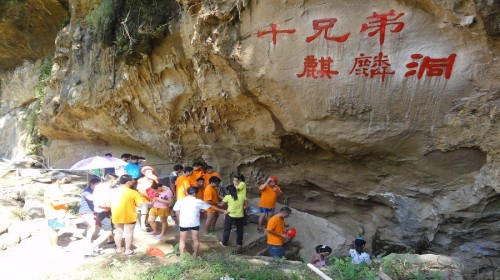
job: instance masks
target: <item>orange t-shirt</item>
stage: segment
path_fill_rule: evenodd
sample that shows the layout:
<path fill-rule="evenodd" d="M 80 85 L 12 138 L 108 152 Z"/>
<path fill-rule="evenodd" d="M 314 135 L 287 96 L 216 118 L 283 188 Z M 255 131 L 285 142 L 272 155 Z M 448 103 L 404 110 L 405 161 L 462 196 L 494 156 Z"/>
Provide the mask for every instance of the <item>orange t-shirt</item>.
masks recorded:
<path fill-rule="evenodd" d="M 197 179 L 204 176 L 204 171 L 201 169 L 197 170 L 193 170 L 193 173 L 188 177 L 191 186 L 196 186 L 197 184 Z"/>
<path fill-rule="evenodd" d="M 205 187 L 203 200 L 213 206 L 217 206 L 217 204 L 219 201 L 218 193 L 216 189 L 213 187 L 209 185 L 208 185 Z M 210 209 L 205 210 L 209 213 L 214 213 L 218 211 L 211 209 Z M 214 203 L 209 203 L 208 201 L 212 201 Z"/>
<path fill-rule="evenodd" d="M 205 185 L 207 185 L 208 187 L 209 183 L 209 179 L 214 176 L 219 177 L 220 179 L 220 175 L 216 172 L 211 172 L 213 173 L 205 173 L 203 176 L 205 180 Z"/>
<path fill-rule="evenodd" d="M 282 234 L 284 233 L 285 225 L 284 219 L 280 218 L 276 214 L 269 219 L 266 229 L 271 230 L 277 233 Z M 267 233 L 267 244 L 272 245 L 280 246 L 284 244 L 284 238 L 270 233 Z"/>
<path fill-rule="evenodd" d="M 274 186 L 278 189 L 278 191 L 274 191 L 271 186 L 267 185 L 266 186 L 261 192 L 261 198 L 259 202 L 258 206 L 264 208 L 272 209 L 276 207 L 277 197 L 278 199 L 278 193 L 282 193 L 282 192 L 281 188 L 277 185 Z"/>
<path fill-rule="evenodd" d="M 206 188 L 204 185 L 203 187 L 193 186 L 198 188 L 198 192 L 196 196 L 197 199 L 203 200 L 204 198 L 204 192 Z"/>
<path fill-rule="evenodd" d="M 190 183 L 188 176 L 184 175 L 182 175 L 178 177 L 176 181 L 176 199 L 179 200 L 187 196 L 187 189 L 191 186 Z"/>

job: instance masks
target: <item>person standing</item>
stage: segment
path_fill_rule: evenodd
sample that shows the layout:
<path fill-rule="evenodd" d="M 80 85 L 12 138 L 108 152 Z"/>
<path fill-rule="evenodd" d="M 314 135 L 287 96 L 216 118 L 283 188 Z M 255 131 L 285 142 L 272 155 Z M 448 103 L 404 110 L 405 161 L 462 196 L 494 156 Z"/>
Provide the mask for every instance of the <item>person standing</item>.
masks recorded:
<path fill-rule="evenodd" d="M 116 172 L 114 167 L 109 167 L 111 168 L 104 168 L 103 177 L 103 178 L 110 174 L 115 174 L 115 172 Z M 106 153 L 104 157 L 110 159 L 112 158 L 112 154 L 110 153 Z"/>
<path fill-rule="evenodd" d="M 229 213 L 224 220 L 224 226 L 223 239 L 221 243 L 224 247 L 228 245 L 230 234 L 233 224 L 235 224 L 236 228 L 237 236 L 236 243 L 238 247 L 241 247 L 243 243 L 244 207 L 246 197 L 237 194 L 236 186 L 230 185 L 226 187 L 229 194 L 225 196 L 220 206 L 222 207 L 226 205 L 228 206 L 227 210 Z"/>
<path fill-rule="evenodd" d="M 149 213 L 149 221 L 148 221 L 152 228 L 152 235 L 155 235 L 155 239 L 160 239 L 165 238 L 168 226 L 167 218 L 170 214 L 170 205 L 174 199 L 174 195 L 169 186 L 162 184 L 155 184 L 151 187 L 154 189 L 156 188 L 157 195 L 151 199 L 153 206 Z M 157 232 L 156 217 L 159 217 L 161 224 L 161 231 Z M 168 184 L 170 182 L 164 182 Z"/>
<path fill-rule="evenodd" d="M 84 220 L 87 225 L 86 237 L 86 241 L 91 245 L 93 235 L 96 230 L 97 221 L 96 220 L 96 216 L 94 212 L 94 202 L 93 193 L 96 185 L 100 183 L 101 179 L 96 177 L 92 177 L 90 181 L 88 187 L 82 192 L 81 197 L 79 212 L 80 217 Z"/>
<path fill-rule="evenodd" d="M 187 192 L 186 194 L 187 189 L 191 187 L 190 180 L 189 182 L 189 177 L 193 172 L 193 168 L 189 166 L 188 166 L 184 168 L 184 174 L 178 177 L 176 181 L 176 193 L 175 193 L 177 201 L 181 200 L 182 199 L 187 196 Z"/>
<path fill-rule="evenodd" d="M 370 257 L 365 251 L 364 253 L 364 249 L 366 242 L 363 237 L 357 237 L 351 244 L 351 248 L 349 249 L 349 253 L 352 259 L 352 263 L 355 264 L 359 264 L 363 262 L 368 263 L 370 263 Z"/>
<path fill-rule="evenodd" d="M 51 176 L 51 180 L 52 184 L 47 188 L 44 194 L 44 213 L 48 223 L 49 228 L 48 231 L 48 235 L 50 244 L 53 248 L 57 247 L 58 238 L 58 234 L 59 230 L 65 228 L 65 216 L 68 209 L 68 204 L 72 201 L 67 198 L 65 198 L 65 194 L 62 187 L 67 181 L 67 176 L 64 172 L 56 171 Z"/>
<path fill-rule="evenodd" d="M 158 178 L 155 173 L 154 169 L 150 166 L 145 166 L 141 168 L 141 177 L 137 181 L 137 190 L 141 195 L 144 201 L 140 207 L 140 220 L 139 218 L 141 229 L 142 231 L 147 232 L 151 230 L 147 227 L 148 215 L 150 210 L 152 206 L 149 196 L 147 192 L 151 188 L 153 184 L 158 184 Z"/>
<path fill-rule="evenodd" d="M 137 219 L 137 214 L 136 207 L 142 204 L 143 202 L 142 196 L 135 190 L 133 190 L 134 184 L 135 183 L 131 175 L 122 175 L 119 180 L 120 187 L 112 190 L 111 199 L 111 209 L 112 221 L 115 228 L 115 236 L 116 252 L 119 254 L 123 253 L 126 255 L 131 255 L 135 252 L 132 249 L 134 230 Z M 122 237 L 125 232 L 125 251 L 122 250 Z"/>
<path fill-rule="evenodd" d="M 119 178 L 116 174 L 108 174 L 105 178 L 103 182 L 95 186 L 93 193 L 94 212 L 96 213 L 99 229 L 99 235 L 96 240 L 92 243 L 91 248 L 86 255 L 92 257 L 97 255 L 96 250 L 104 241 L 108 240 L 108 244 L 114 242 L 112 236 L 112 230 L 113 230 L 111 218 L 111 210 L 110 206 L 111 196 L 112 189 L 116 186 Z"/>
<path fill-rule="evenodd" d="M 205 172 L 203 176 L 205 180 L 205 185 L 209 185 L 210 183 L 209 181 L 211 177 L 215 176 L 220 178 L 220 175 L 216 172 L 215 172 L 213 167 L 211 166 L 206 166 L 205 168 Z"/>
<path fill-rule="evenodd" d="M 263 223 L 264 217 L 267 219 L 274 214 L 275 209 L 277 200 L 279 196 L 283 194 L 283 192 L 277 184 L 278 180 L 276 177 L 270 176 L 265 183 L 259 186 L 259 190 L 261 191 L 261 197 L 258 205 L 260 209 L 260 214 L 258 222 L 258 231 L 263 234 Z"/>
<path fill-rule="evenodd" d="M 209 180 L 209 184 L 206 186 L 204 194 L 204 201 L 212 206 L 216 206 L 219 202 L 218 187 L 221 182 L 220 178 L 216 176 L 212 176 Z M 207 218 L 205 224 L 205 235 L 213 237 L 215 236 L 215 227 L 220 213 L 215 210 L 209 209 L 207 211 Z"/>
<path fill-rule="evenodd" d="M 124 171 L 125 169 L 126 174 L 130 175 L 133 179 L 137 179 L 140 177 L 141 173 L 140 167 L 141 163 L 139 160 L 139 157 L 134 155 L 135 156 L 131 156 L 129 162 L 128 160 L 128 164 L 124 166 Z"/>
<path fill-rule="evenodd" d="M 191 230 L 191 235 L 193 242 L 193 255 L 194 257 L 198 256 L 199 244 L 200 211 L 203 210 L 212 209 L 224 214 L 228 213 L 228 211 L 212 206 L 209 204 L 196 198 L 198 188 L 194 187 L 190 187 L 186 190 L 187 196 L 177 201 L 173 208 L 176 212 L 179 219 L 179 232 L 180 230 L 179 248 L 181 256 L 184 255 L 187 232 Z"/>
<path fill-rule="evenodd" d="M 197 181 L 199 178 L 204 176 L 203 164 L 200 162 L 194 162 L 192 166 L 193 170 L 191 174 L 188 176 L 190 184 L 190 186 L 195 186 L 197 185 Z"/>
<path fill-rule="evenodd" d="M 174 169 L 170 175 L 171 176 L 178 177 L 183 174 L 182 173 L 184 168 L 182 165 L 178 164 L 176 165 L 175 165 L 173 169 Z"/>
<path fill-rule="evenodd" d="M 115 169 L 116 173 L 114 173 L 118 176 L 124 175 L 127 174 L 125 170 L 124 166 L 120 166 Z M 127 153 L 125 153 L 121 155 L 121 160 L 128 163 L 129 162 L 132 155 Z"/>
<path fill-rule="evenodd" d="M 282 207 L 278 213 L 270 218 L 267 225 L 267 241 L 269 252 L 269 256 L 273 258 L 280 258 L 285 256 L 285 253 L 283 245 L 285 241 L 288 237 L 285 233 L 285 219 L 292 213 L 291 209 L 287 207 Z"/>

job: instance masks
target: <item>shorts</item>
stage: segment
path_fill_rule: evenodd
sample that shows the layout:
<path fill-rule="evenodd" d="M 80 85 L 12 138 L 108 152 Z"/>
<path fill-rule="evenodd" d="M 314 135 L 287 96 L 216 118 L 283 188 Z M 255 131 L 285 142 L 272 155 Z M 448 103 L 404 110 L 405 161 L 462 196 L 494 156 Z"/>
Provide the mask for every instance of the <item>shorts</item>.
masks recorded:
<path fill-rule="evenodd" d="M 51 229 L 55 230 L 59 230 L 64 228 L 65 226 L 65 218 L 63 217 L 59 218 L 51 219 L 48 219 L 48 224 Z"/>
<path fill-rule="evenodd" d="M 195 231 L 199 231 L 199 226 L 195 226 L 197 227 L 189 227 L 183 228 L 185 227 L 179 227 L 179 229 L 181 232 L 185 231 L 189 231 L 193 230 Z"/>
<path fill-rule="evenodd" d="M 158 208 L 154 207 L 150 209 L 149 214 L 151 216 L 157 216 L 161 218 L 162 219 L 170 215 L 170 208 Z"/>
<path fill-rule="evenodd" d="M 93 224 L 97 226 L 99 225 L 95 214 L 93 213 L 79 213 L 81 218 L 85 221 L 85 223 L 89 225 Z"/>
<path fill-rule="evenodd" d="M 111 231 L 113 230 L 111 218 L 111 212 L 103 212 L 99 213 L 96 213 L 97 217 L 97 220 L 101 229 L 105 231 Z"/>
<path fill-rule="evenodd" d="M 145 202 L 140 205 L 140 210 L 141 208 L 140 213 L 141 215 L 145 215 L 149 213 L 149 209 L 151 209 L 152 205 L 150 202 Z"/>
<path fill-rule="evenodd" d="M 285 251 L 283 246 L 271 245 L 268 244 L 269 256 L 273 258 L 280 258 L 285 256 Z"/>
<path fill-rule="evenodd" d="M 274 208 L 269 208 L 259 207 L 260 211 L 260 213 L 270 213 L 268 214 L 273 215 L 275 210 Z"/>

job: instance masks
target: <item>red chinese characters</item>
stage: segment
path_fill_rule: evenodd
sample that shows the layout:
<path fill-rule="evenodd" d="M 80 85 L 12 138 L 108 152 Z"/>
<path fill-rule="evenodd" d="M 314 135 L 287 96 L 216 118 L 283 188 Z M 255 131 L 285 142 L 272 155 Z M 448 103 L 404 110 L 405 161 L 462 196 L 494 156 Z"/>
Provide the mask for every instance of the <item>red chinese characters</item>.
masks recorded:
<path fill-rule="evenodd" d="M 404 76 L 407 77 L 417 74 L 417 79 L 420 80 L 425 73 L 427 77 L 439 77 L 444 75 L 445 79 L 450 79 L 456 57 L 457 55 L 453 53 L 449 56 L 444 58 L 432 58 L 428 56 L 424 56 L 421 54 L 412 54 L 411 57 L 414 60 L 421 60 L 421 65 L 416 61 L 411 62 L 406 65 L 406 67 L 413 70 L 407 71 Z M 414 70 L 413 68 L 418 68 Z"/>
<path fill-rule="evenodd" d="M 383 54 L 382 52 L 375 56 L 365 56 L 362 52 L 359 57 L 355 58 L 354 64 L 349 74 L 355 73 L 355 75 L 361 75 L 372 78 L 376 76 L 381 76 L 381 81 L 384 82 L 387 75 L 394 75 L 396 71 L 388 71 L 391 65 L 389 62 L 388 56 Z"/>
<path fill-rule="evenodd" d="M 378 14 L 377 12 L 373 12 L 373 15 L 367 18 L 369 22 L 362 24 L 361 33 L 370 29 L 376 29 L 368 33 L 368 37 L 372 37 L 379 33 L 379 41 L 380 45 L 383 45 L 385 40 L 386 28 L 390 26 L 395 26 L 391 31 L 393 33 L 397 33 L 401 31 L 405 26 L 404 22 L 398 22 L 397 20 L 405 14 L 400 12 L 397 16 L 392 8 L 387 14 Z"/>
<path fill-rule="evenodd" d="M 331 75 L 338 75 L 339 71 L 331 70 L 331 64 L 334 60 L 330 57 L 325 58 L 323 57 L 318 61 L 314 55 L 308 55 L 304 60 L 304 67 L 303 72 L 296 76 L 300 78 L 304 77 L 309 77 L 314 79 L 320 78 L 326 77 L 331 80 Z M 319 64 L 320 68 L 318 70 L 317 68 Z"/>
<path fill-rule="evenodd" d="M 346 41 L 350 35 L 350 32 L 340 36 L 329 36 L 328 33 L 329 29 L 333 28 L 335 23 L 338 20 L 335 18 L 329 18 L 325 19 L 313 20 L 313 29 L 317 31 L 316 34 L 313 35 L 306 38 L 306 42 L 309 43 L 314 40 L 318 37 L 324 32 L 324 38 L 327 40 L 342 43 Z"/>
<path fill-rule="evenodd" d="M 406 13 L 399 13 L 390 8 L 389 12 L 380 14 L 374 11 L 371 16 L 366 17 L 366 21 L 362 25 L 360 32 L 367 32 L 368 37 L 372 37 L 379 36 L 380 51 L 376 54 L 370 56 L 360 52 L 359 56 L 354 58 L 354 64 L 348 74 L 351 75 L 362 76 L 372 79 L 377 78 L 382 82 L 396 74 L 397 69 L 393 68 L 388 54 L 382 53 L 382 47 L 385 42 L 386 36 L 392 33 L 399 33 L 405 28 L 405 24 L 401 19 Z M 412 61 L 395 61 L 393 65 L 400 65 L 406 62 L 406 69 L 405 78 L 416 76 L 419 81 L 424 77 L 443 77 L 448 80 L 451 77 L 457 54 L 453 53 L 446 57 L 432 57 L 417 53 L 411 55 Z M 331 79 L 341 73 L 336 69 L 332 69 L 332 65 L 334 61 L 333 55 L 323 57 L 312 55 L 306 55 L 303 60 L 303 70 L 299 73 L 295 75 L 299 78 L 310 78 L 314 79 L 323 78 Z M 342 35 L 334 36 L 334 29 L 337 22 L 337 18 L 330 18 L 314 19 L 312 22 L 313 34 L 305 38 L 306 43 L 311 43 L 316 40 L 318 41 L 325 40 L 340 43 L 344 43 L 350 38 L 351 32 L 348 32 Z M 271 30 L 257 31 L 257 37 L 272 34 L 272 44 L 276 47 L 278 35 L 290 35 L 296 33 L 296 29 L 278 29 L 276 23 L 271 23 Z M 344 49 L 350 50 L 342 46 L 338 50 L 341 55 L 345 54 Z M 344 68 L 339 70 L 344 73 Z M 400 56 L 393 56 L 398 59 Z"/>
<path fill-rule="evenodd" d="M 277 37 L 278 34 L 281 33 L 287 34 L 291 34 L 295 33 L 296 30 L 295 29 L 283 30 L 277 30 L 277 24 L 273 24 L 275 23 L 271 24 L 271 30 L 269 31 L 260 31 L 257 33 L 257 37 L 260 37 L 268 34 L 272 34 L 272 39 L 273 45 L 276 45 Z"/>

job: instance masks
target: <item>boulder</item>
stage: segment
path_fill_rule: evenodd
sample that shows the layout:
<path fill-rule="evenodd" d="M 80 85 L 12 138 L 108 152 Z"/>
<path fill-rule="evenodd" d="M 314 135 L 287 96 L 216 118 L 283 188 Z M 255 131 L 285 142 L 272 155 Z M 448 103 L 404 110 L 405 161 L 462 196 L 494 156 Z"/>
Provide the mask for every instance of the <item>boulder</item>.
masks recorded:
<path fill-rule="evenodd" d="M 20 236 L 18 234 L 12 233 L 7 233 L 0 235 L 0 248 L 6 249 L 13 246 L 17 245 L 21 240 Z"/>
<path fill-rule="evenodd" d="M 26 196 L 25 199 L 25 203 L 22 209 L 23 213 L 28 217 L 31 219 L 36 218 L 42 218 L 44 217 L 43 198 L 42 198 L 38 196 Z"/>
<path fill-rule="evenodd" d="M 404 263 L 405 265 L 410 264 L 410 266 L 405 266 L 415 269 L 419 269 L 423 273 L 427 274 L 432 277 L 437 277 L 438 274 L 440 279 L 452 279 L 456 280 L 463 279 L 463 275 L 465 274 L 465 265 L 463 261 L 457 258 L 454 258 L 449 256 L 432 254 L 424 254 L 420 255 L 416 254 L 391 254 L 383 258 Z"/>
<path fill-rule="evenodd" d="M 12 224 L 8 229 L 8 233 L 11 234 L 19 236 L 20 240 L 23 240 L 30 237 L 31 236 L 33 231 L 36 230 L 33 226 L 33 223 L 30 221 L 20 221 Z"/>

